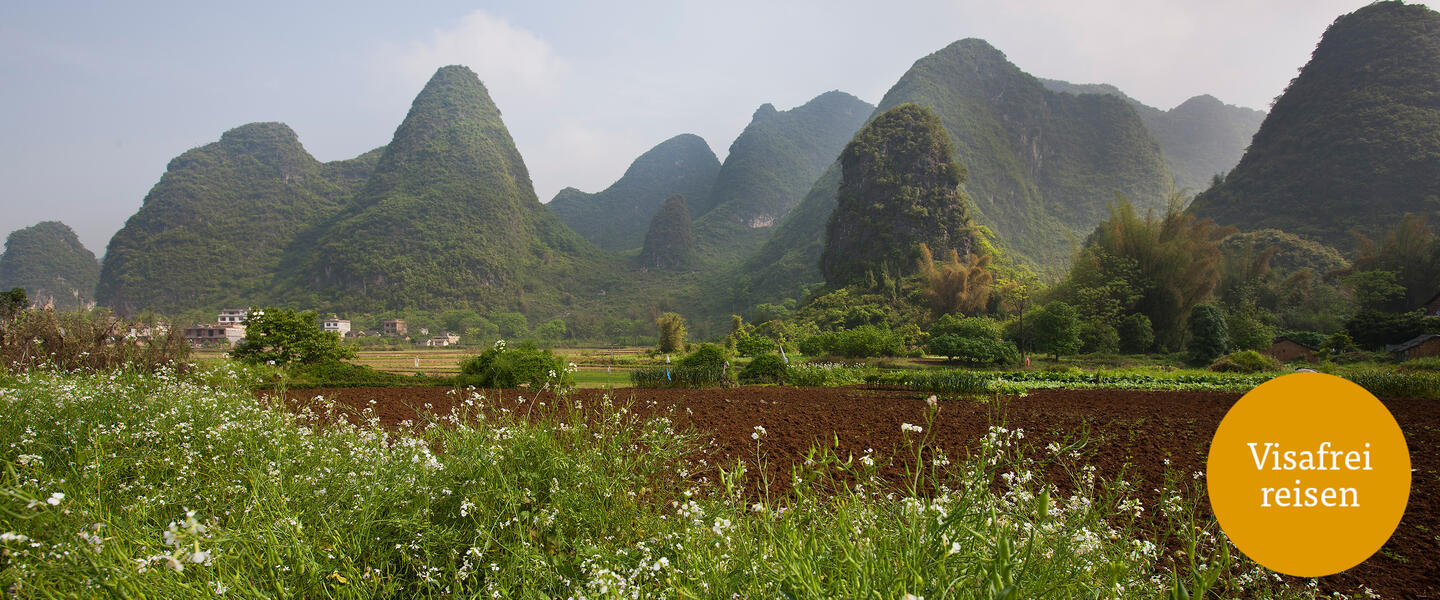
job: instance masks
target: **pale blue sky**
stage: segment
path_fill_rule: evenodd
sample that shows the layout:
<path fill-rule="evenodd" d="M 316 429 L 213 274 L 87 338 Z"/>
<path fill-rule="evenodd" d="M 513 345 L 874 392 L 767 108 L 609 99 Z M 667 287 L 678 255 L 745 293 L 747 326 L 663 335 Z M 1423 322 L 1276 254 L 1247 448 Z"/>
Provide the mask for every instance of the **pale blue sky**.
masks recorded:
<path fill-rule="evenodd" d="M 65 220 L 97 256 L 142 200 L 173 157 L 248 121 L 284 121 L 296 130 L 307 149 L 322 161 L 348 158 L 387 143 L 415 95 L 434 69 L 453 62 L 473 67 L 490 89 L 530 169 L 542 202 L 566 185 L 597 192 L 620 176 L 631 159 L 662 140 L 683 132 L 701 134 L 721 159 L 757 106 L 768 101 L 785 110 L 827 90 L 841 89 L 874 104 L 916 59 L 965 37 L 985 38 L 1033 75 L 1084 83 L 1109 82 L 1148 104 L 1168 108 L 1198 93 L 1264 110 L 1307 59 L 1324 28 L 1337 16 L 1365 4 L 1364 0 L 1181 1 L 835 2 L 476 2 L 244 2 L 217 9 L 198 2 L 49 2 L 16 0 L 0 7 L 0 236 L 42 220 Z"/>

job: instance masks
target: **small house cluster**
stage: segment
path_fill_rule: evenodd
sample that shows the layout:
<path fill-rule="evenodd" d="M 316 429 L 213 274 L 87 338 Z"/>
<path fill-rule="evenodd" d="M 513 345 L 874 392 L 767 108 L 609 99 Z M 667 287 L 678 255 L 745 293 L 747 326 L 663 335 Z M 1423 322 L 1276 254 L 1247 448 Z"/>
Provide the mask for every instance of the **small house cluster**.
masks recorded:
<path fill-rule="evenodd" d="M 222 345 L 233 346 L 245 337 L 246 321 L 251 309 L 222 309 L 218 315 L 215 324 L 197 324 L 184 330 L 184 336 L 187 342 L 196 347 Z M 396 337 L 408 339 L 409 331 L 404 319 L 391 319 L 383 321 L 379 331 L 368 331 L 353 329 L 351 321 L 333 315 L 321 322 L 322 329 L 348 339 L 371 336 Z M 461 337 L 453 333 L 447 332 L 442 335 L 428 337 L 419 343 L 428 346 L 448 346 L 458 344 Z"/>

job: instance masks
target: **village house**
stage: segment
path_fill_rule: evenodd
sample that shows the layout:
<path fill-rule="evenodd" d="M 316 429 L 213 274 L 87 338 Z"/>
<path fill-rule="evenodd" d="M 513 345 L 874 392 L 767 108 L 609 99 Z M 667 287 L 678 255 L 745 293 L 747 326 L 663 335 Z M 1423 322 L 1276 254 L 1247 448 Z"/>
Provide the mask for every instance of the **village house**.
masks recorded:
<path fill-rule="evenodd" d="M 1424 304 L 1423 309 L 1425 316 L 1436 317 L 1440 317 L 1440 293 L 1436 293 L 1431 299 Z"/>
<path fill-rule="evenodd" d="M 1406 360 L 1424 357 L 1440 357 L 1440 335 L 1434 334 L 1423 334 L 1398 345 L 1387 345 L 1385 350 L 1401 360 Z"/>
<path fill-rule="evenodd" d="M 206 325 L 195 325 L 184 330 L 184 339 L 193 346 L 217 345 L 223 343 L 228 346 L 233 346 L 245 337 L 246 325 L 239 323 L 230 323 L 228 324 Z"/>
<path fill-rule="evenodd" d="M 445 334 L 427 339 L 424 343 L 426 346 L 441 347 L 458 344 L 460 337 L 456 334 L 447 331 Z"/>
<path fill-rule="evenodd" d="M 383 335 L 392 336 L 405 336 L 408 332 L 405 321 L 401 319 L 390 319 L 382 322 L 382 331 Z"/>
<path fill-rule="evenodd" d="M 1317 350 L 1286 337 L 1281 337 L 1276 340 L 1264 353 L 1282 362 L 1289 362 L 1293 360 L 1302 359 L 1308 361 L 1312 361 Z"/>
<path fill-rule="evenodd" d="M 217 323 L 221 325 L 242 324 L 247 320 L 249 312 L 253 309 L 222 309 L 217 318 Z M 263 314 L 263 312 L 259 312 L 256 314 Z"/>
<path fill-rule="evenodd" d="M 322 322 L 322 329 L 327 332 L 333 332 L 345 338 L 351 330 L 351 322 L 345 319 L 341 319 L 333 315 Z"/>

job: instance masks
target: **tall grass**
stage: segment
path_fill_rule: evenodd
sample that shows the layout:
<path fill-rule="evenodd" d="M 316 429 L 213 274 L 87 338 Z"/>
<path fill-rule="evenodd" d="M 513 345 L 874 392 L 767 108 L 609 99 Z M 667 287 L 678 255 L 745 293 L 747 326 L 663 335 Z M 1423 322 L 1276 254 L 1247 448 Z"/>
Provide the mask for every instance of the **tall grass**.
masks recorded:
<path fill-rule="evenodd" d="M 452 414 L 430 416 L 402 431 L 383 430 L 370 410 L 351 415 L 357 425 L 262 405 L 238 382 L 211 386 L 163 370 L 155 375 L 24 373 L 0 391 L 0 461 L 5 465 L 0 490 L 0 589 L 15 597 L 420 597 L 567 598 L 728 597 L 1156 597 L 1184 588 L 1194 595 L 1304 597 L 1308 589 L 1289 590 L 1237 556 L 1196 504 L 1203 482 L 1178 473 L 1159 505 L 1145 506 L 1133 486 L 1098 479 L 1093 470 L 1073 463 L 1078 446 L 1056 446 L 1032 457 L 1021 431 L 995 426 L 967 458 L 947 457 L 929 446 L 932 421 L 904 426 L 905 444 L 886 458 L 841 456 L 822 450 L 792 470 L 792 493 L 772 497 L 763 478 L 771 435 L 756 426 L 754 458 L 718 469 L 697 461 L 698 438 L 674 429 L 667 418 L 639 419 L 627 404 L 606 399 L 600 406 L 522 404 L 520 410 L 487 406 L 485 397 L 466 391 Z M 910 475 L 898 486 L 880 476 L 887 460 L 898 461 Z M 1067 496 L 1044 476 L 1056 466 L 1073 473 Z M 231 380 L 223 371 L 206 375 L 217 382 Z"/>
<path fill-rule="evenodd" d="M 172 328 L 149 336 L 138 336 L 133 333 L 144 326 L 118 318 L 105 311 L 77 312 L 32 309 L 18 312 L 13 319 L 0 319 L 0 370 L 8 369 L 18 371 L 44 366 L 63 370 L 129 368 L 152 370 L 184 360 L 189 351 L 182 332 Z"/>

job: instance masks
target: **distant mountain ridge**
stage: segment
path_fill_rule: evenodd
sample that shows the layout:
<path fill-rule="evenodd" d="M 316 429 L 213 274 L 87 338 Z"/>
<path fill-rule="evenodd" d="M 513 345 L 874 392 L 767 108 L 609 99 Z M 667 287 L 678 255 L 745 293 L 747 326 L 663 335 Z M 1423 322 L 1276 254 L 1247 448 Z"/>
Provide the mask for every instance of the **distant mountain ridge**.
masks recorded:
<path fill-rule="evenodd" d="M 1073 94 L 1104 94 L 1119 97 L 1131 105 L 1160 146 L 1178 189 L 1194 194 L 1209 188 L 1214 176 L 1227 174 L 1239 161 L 1265 116 L 1263 111 L 1227 104 L 1208 94 L 1193 97 L 1169 110 L 1163 110 L 1143 104 L 1109 84 L 1077 84 L 1051 79 L 1039 79 L 1048 89 Z"/>
<path fill-rule="evenodd" d="M 673 195 L 683 196 L 689 203 L 693 198 L 691 218 L 696 218 L 714 204 L 710 202 L 711 191 L 722 165 L 703 139 L 693 134 L 681 134 L 662 142 L 634 160 L 620 179 L 601 192 L 589 194 L 573 188 L 562 189 L 546 206 L 576 232 L 601 248 L 612 251 L 620 251 L 641 247 L 650 222 L 666 199 Z"/>
<path fill-rule="evenodd" d="M 546 287 L 545 276 L 572 267 L 579 257 L 597 255 L 595 247 L 568 228 L 537 200 L 527 169 L 484 85 L 470 69 L 458 65 L 440 68 L 417 96 L 369 179 L 344 212 L 319 225 L 290 248 L 283 274 L 289 298 L 306 299 L 313 304 L 363 310 L 433 308 L 462 305 L 507 310 L 519 301 L 526 286 Z"/>
<path fill-rule="evenodd" d="M 844 92 L 830 90 L 793 109 L 780 111 L 770 104 L 764 104 L 755 111 L 750 122 L 732 144 L 714 183 L 710 210 L 691 212 L 700 215 L 695 222 L 696 238 L 712 261 L 733 262 L 756 249 L 801 200 L 816 180 L 835 159 L 874 109 L 872 105 Z"/>
<path fill-rule="evenodd" d="M 982 40 L 966 38 L 917 61 L 886 94 L 874 113 L 912 102 L 932 109 L 940 118 L 970 176 L 965 186 L 974 204 L 976 221 L 991 228 L 1006 251 L 1021 263 L 1055 271 L 1068 262 L 1073 240 L 1083 239 L 1106 214 L 1106 205 L 1120 193 L 1141 207 L 1162 207 L 1173 184 L 1159 147 L 1131 106 L 1118 98 L 1105 95 L 1075 95 L 1052 91 L 1008 61 L 1003 54 Z M 808 283 L 821 281 L 818 265 L 826 220 L 834 209 L 840 178 L 838 165 L 832 165 L 766 243 L 737 270 L 735 286 L 746 290 L 756 302 L 793 295 Z"/>
<path fill-rule="evenodd" d="M 31 302 L 43 304 L 52 302 L 57 309 L 73 309 L 85 306 L 92 302 L 100 271 L 100 265 L 94 254 L 83 246 L 72 229 L 60 221 L 47 221 L 11 232 L 7 237 L 3 254 L 0 254 L 0 291 L 7 291 L 16 287 L 24 288 Z"/>
<path fill-rule="evenodd" d="M 1343 249 L 1357 247 L 1352 231 L 1378 240 L 1408 212 L 1429 215 L 1432 222 L 1440 222 L 1440 86 L 1440 14 L 1425 6 L 1379 1 L 1337 18 L 1322 36 L 1309 61 L 1272 107 L 1243 158 L 1221 183 L 1200 194 L 1189 208 L 1194 214 L 1245 230 L 1275 228 Z"/>
<path fill-rule="evenodd" d="M 320 163 L 303 148 L 293 130 L 281 123 L 252 123 L 227 131 L 219 141 L 187 151 L 171 161 L 160 181 L 150 190 L 136 214 L 110 240 L 95 295 L 99 303 L 125 312 L 143 309 L 175 312 L 200 306 L 241 305 L 272 296 L 273 277 L 286 247 L 302 229 L 337 212 L 373 169 L 379 154 L 373 151 L 347 161 Z"/>

